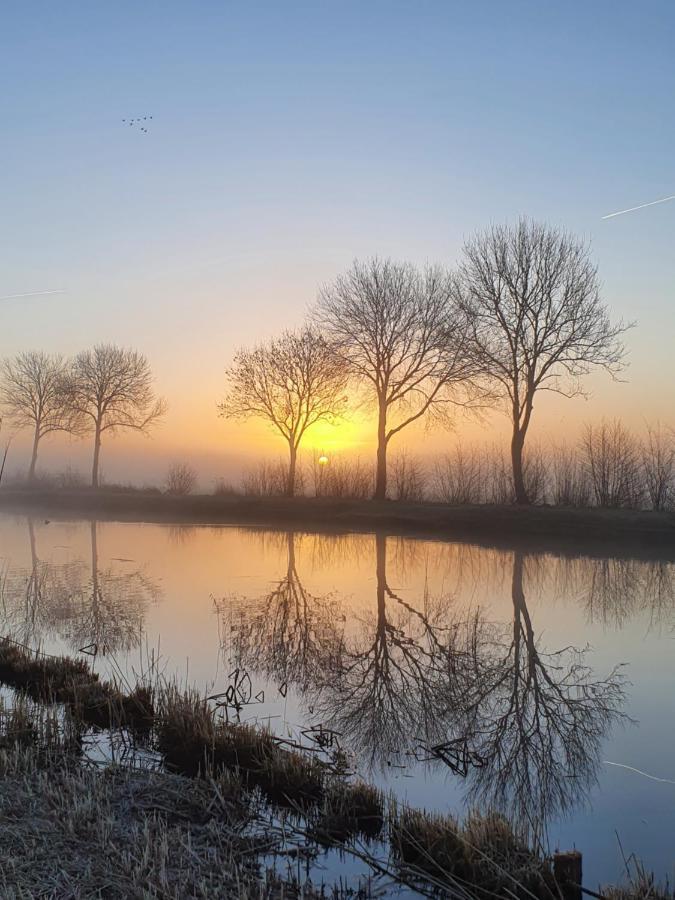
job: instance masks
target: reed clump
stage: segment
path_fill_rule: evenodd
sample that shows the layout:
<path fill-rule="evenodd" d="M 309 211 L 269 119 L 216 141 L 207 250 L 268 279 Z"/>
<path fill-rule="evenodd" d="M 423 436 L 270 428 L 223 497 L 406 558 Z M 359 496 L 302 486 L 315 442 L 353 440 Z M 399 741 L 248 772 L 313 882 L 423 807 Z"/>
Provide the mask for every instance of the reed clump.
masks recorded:
<path fill-rule="evenodd" d="M 674 900 L 675 893 L 668 883 L 660 884 L 656 882 L 654 874 L 648 872 L 640 862 L 631 857 L 630 861 L 633 866 L 633 870 L 629 870 L 629 876 L 625 884 L 615 886 L 603 887 L 601 892 L 607 900 Z"/>
<path fill-rule="evenodd" d="M 346 841 L 355 836 L 371 839 L 380 837 L 384 829 L 385 817 L 385 796 L 381 790 L 360 780 L 352 783 L 334 780 L 326 791 L 324 801 L 314 831 L 316 838 L 323 842 L 333 843 Z"/>
<path fill-rule="evenodd" d="M 408 807 L 399 808 L 393 803 L 389 821 L 390 839 L 393 856 L 408 870 L 430 878 L 437 884 L 450 885 L 467 884 L 491 896 L 533 897 L 550 898 L 557 896 L 555 883 L 549 862 L 530 849 L 504 818 L 494 812 L 483 815 L 472 813 L 461 825 L 455 818 Z"/>
<path fill-rule="evenodd" d="M 87 662 L 67 657 L 58 657 L 36 652 L 3 637 L 0 641 L 0 682 L 13 688 L 38 703 L 61 703 L 67 706 L 78 721 L 93 727 L 105 728 L 124 726 L 139 731 L 148 731 L 154 720 L 153 690 L 146 686 L 138 684 L 130 694 L 125 694 L 112 683 L 100 680 L 98 674 L 92 671 Z"/>
<path fill-rule="evenodd" d="M 320 761 L 280 746 L 279 741 L 269 731 L 246 724 L 234 724 L 218 721 L 208 703 L 194 691 L 182 691 L 174 687 L 170 687 L 161 693 L 156 724 L 157 746 L 170 770 L 190 775 L 210 774 L 228 770 L 238 772 L 250 787 L 259 787 L 268 800 L 280 805 L 293 806 L 319 802 L 324 794 L 325 767 Z"/>
<path fill-rule="evenodd" d="M 267 754 L 258 770 L 252 772 L 253 778 L 268 801 L 277 805 L 293 808 L 306 808 L 320 803 L 324 794 L 326 774 L 326 767 L 320 760 L 295 752 L 276 747 L 274 752 Z"/>
<path fill-rule="evenodd" d="M 55 657 L 34 653 L 4 637 L 0 642 L 0 681 L 15 688 L 23 691 L 37 701 L 49 701 L 83 683 L 87 684 L 98 679 L 85 662 L 67 657 Z"/>

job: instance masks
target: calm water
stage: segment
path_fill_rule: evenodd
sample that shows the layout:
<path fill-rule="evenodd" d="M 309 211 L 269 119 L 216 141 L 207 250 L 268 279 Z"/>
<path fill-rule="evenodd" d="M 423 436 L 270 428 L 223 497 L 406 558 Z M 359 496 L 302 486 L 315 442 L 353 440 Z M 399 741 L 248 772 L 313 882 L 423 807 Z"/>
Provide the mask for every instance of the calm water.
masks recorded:
<path fill-rule="evenodd" d="M 587 883 L 620 879 L 624 868 L 617 833 L 626 854 L 634 852 L 662 878 L 675 875 L 675 691 L 675 566 L 667 563 L 609 559 L 581 559 L 491 550 L 463 544 L 366 536 L 321 536 L 249 529 L 51 521 L 1 515 L 0 534 L 4 581 L 1 632 L 52 651 L 75 653 L 93 643 L 100 649 L 94 665 L 104 674 L 139 674 L 153 657 L 164 673 L 217 695 L 230 691 L 224 710 L 234 720 L 268 722 L 278 733 L 331 754 L 339 745 L 359 771 L 418 806 L 461 813 L 472 806 L 496 805 L 555 847 L 582 849 Z"/>

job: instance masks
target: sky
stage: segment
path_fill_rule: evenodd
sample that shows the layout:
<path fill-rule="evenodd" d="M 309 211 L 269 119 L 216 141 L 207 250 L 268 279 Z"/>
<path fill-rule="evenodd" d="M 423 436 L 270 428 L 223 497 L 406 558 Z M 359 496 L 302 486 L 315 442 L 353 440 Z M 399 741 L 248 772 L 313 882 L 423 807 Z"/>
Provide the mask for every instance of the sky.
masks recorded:
<path fill-rule="evenodd" d="M 151 440 L 127 435 L 103 446 L 102 468 L 110 480 L 160 481 L 170 460 L 190 460 L 206 484 L 263 456 L 282 454 L 284 447 L 262 424 L 224 422 L 215 408 L 224 391 L 224 371 L 235 349 L 301 323 L 321 286 L 349 267 L 353 259 L 375 255 L 454 265 L 464 240 L 477 229 L 527 215 L 569 229 L 590 242 L 613 317 L 638 321 L 627 337 L 630 365 L 621 384 L 593 376 L 589 401 L 548 397 L 535 404 L 533 440 L 574 436 L 590 419 L 619 416 L 638 430 L 646 421 L 675 420 L 675 201 L 604 220 L 607 213 L 675 194 L 675 6 L 668 2 L 390 2 L 236 3 L 227 2 L 55 3 L 27 1 L 3 6 L 0 34 L 0 198 L 0 295 L 62 289 L 64 294 L 1 301 L 0 357 L 33 347 L 69 355 L 102 340 L 135 347 L 147 355 L 170 412 Z M 505 436 L 508 421 L 497 413 L 482 424 L 460 420 L 454 434 L 411 432 L 401 443 L 441 451 L 456 439 L 492 442 Z M 372 422 L 358 420 L 308 438 L 308 449 L 371 454 Z M 90 446 L 61 439 L 43 445 L 41 467 L 87 469 Z M 121 120 L 153 115 L 147 135 Z M 10 464 L 25 465 L 23 438 L 14 442 Z"/>

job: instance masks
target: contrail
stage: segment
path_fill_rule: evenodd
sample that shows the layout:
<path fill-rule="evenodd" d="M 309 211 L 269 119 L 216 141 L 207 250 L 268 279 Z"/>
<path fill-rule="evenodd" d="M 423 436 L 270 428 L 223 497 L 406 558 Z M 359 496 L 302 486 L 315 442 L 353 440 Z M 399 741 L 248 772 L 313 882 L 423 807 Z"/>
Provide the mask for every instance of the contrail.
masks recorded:
<path fill-rule="evenodd" d="M 631 766 L 615 762 L 604 760 L 603 762 L 607 765 L 618 767 L 634 772 L 651 780 L 663 783 L 675 784 L 674 780 L 659 777 L 652 775 Z"/>
<path fill-rule="evenodd" d="M 627 213 L 645 208 L 654 205 L 660 204 L 671 200 L 675 200 L 675 194 L 667 197 L 646 203 L 630 208 L 615 212 L 601 217 L 603 219 L 607 219 Z"/>
<path fill-rule="evenodd" d="M 3 296 L 0 297 L 0 301 L 23 298 L 28 297 L 61 294 L 65 293 L 65 290 L 60 289 L 58 290 L 53 290 L 29 292 L 15 294 Z"/>

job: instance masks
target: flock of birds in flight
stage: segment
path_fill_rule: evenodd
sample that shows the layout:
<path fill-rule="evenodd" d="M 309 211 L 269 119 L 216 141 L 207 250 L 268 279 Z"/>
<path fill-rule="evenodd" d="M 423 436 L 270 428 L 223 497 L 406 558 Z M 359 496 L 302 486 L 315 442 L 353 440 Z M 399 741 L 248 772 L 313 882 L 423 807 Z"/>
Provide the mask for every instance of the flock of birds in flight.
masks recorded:
<path fill-rule="evenodd" d="M 140 131 L 147 134 L 148 132 L 148 126 L 143 124 L 149 122 L 154 117 L 150 116 L 144 116 L 142 117 L 137 117 L 129 119 L 122 118 L 122 123 L 131 127 L 138 127 Z"/>

